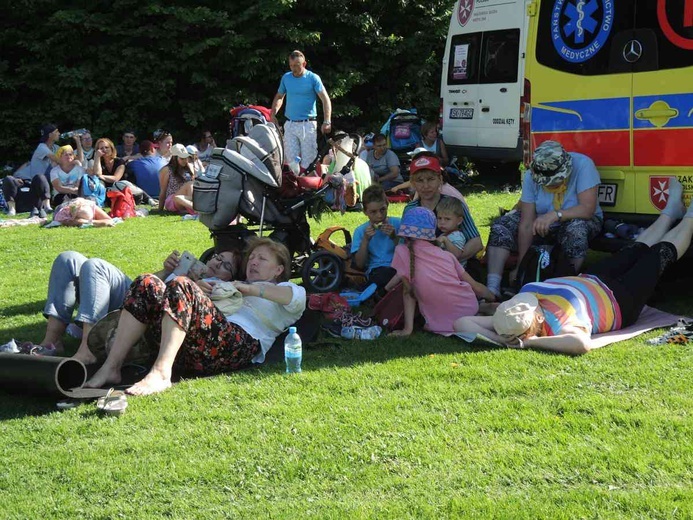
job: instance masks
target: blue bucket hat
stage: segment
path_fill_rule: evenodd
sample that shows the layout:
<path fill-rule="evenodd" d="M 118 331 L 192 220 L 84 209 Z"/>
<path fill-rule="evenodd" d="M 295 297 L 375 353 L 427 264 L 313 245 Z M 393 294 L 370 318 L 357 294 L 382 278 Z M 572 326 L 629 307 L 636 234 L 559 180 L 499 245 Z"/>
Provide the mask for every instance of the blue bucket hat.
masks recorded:
<path fill-rule="evenodd" d="M 398 232 L 398 236 L 406 238 L 410 238 L 431 241 L 435 240 L 436 236 L 436 217 L 432 210 L 422 207 L 417 207 L 405 213 L 402 218 Z"/>

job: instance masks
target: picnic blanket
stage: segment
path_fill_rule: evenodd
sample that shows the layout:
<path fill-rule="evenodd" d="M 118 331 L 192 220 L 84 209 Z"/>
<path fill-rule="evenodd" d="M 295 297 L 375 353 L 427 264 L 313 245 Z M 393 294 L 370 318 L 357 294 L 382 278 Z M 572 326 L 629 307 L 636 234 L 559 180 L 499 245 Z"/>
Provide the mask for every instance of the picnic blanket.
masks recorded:
<path fill-rule="evenodd" d="M 0 228 L 22 226 L 34 225 L 36 224 L 43 225 L 47 222 L 47 218 L 41 218 L 37 216 L 23 219 L 10 219 L 0 220 Z"/>

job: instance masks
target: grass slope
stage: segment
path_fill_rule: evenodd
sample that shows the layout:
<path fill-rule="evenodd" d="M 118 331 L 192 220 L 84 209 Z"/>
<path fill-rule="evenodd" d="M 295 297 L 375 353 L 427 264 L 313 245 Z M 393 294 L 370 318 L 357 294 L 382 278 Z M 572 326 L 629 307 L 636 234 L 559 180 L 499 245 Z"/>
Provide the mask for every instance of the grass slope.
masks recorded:
<path fill-rule="evenodd" d="M 689 518 L 693 515 L 692 472 L 693 405 L 690 346 L 650 347 L 640 337 L 576 358 L 529 351 L 472 349 L 455 340 L 419 332 L 406 341 L 386 338 L 371 342 L 326 341 L 305 349 L 303 375 L 289 377 L 276 365 L 210 378 L 183 381 L 158 397 L 131 398 L 127 413 L 121 419 L 100 418 L 91 404 L 57 413 L 54 401 L 0 393 L 0 518 L 565 518 Z M 157 269 L 168 252 L 175 248 L 200 253 L 210 245 L 204 226 L 169 215 L 129 220 L 113 229 L 63 229 L 13 228 L 0 230 L 4 252 L 0 277 L 0 339 L 41 339 L 45 320 L 41 315 L 51 259 L 67 248 L 106 258 L 132 275 Z M 512 206 L 518 194 L 476 193 L 468 201 L 486 239 L 489 220 L 500 206 Z M 363 220 L 361 215 L 332 215 L 313 227 L 313 234 L 332 224 L 342 223 L 352 229 Z M 671 311 L 691 313 L 687 296 L 663 302 Z M 390 213 L 402 213 L 399 204 Z"/>

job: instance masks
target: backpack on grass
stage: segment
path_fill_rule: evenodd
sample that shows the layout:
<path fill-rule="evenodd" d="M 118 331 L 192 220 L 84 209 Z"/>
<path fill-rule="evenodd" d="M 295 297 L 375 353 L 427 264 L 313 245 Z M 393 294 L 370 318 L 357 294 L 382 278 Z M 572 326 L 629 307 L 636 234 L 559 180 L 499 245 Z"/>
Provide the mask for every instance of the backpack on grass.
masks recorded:
<path fill-rule="evenodd" d="M 524 256 L 518 267 L 515 290 L 519 291 L 525 285 L 529 283 L 538 282 L 553 278 L 565 276 L 576 276 L 576 272 L 560 245 L 556 244 L 550 250 L 545 246 L 540 246 L 532 245 L 528 250 Z"/>
<path fill-rule="evenodd" d="M 106 199 L 106 189 L 104 185 L 98 177 L 94 175 L 83 175 L 79 183 L 78 193 L 80 197 L 94 201 L 99 207 L 103 207 Z"/>

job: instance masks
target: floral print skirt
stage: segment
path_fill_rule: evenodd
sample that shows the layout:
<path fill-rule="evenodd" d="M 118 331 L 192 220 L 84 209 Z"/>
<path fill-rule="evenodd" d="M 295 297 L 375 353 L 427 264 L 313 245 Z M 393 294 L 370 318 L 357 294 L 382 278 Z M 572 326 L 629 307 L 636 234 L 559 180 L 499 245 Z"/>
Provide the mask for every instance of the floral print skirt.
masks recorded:
<path fill-rule="evenodd" d="M 154 275 L 148 274 L 139 277 L 133 282 L 124 300 L 123 309 L 132 314 L 137 320 L 150 326 L 153 335 L 160 343 L 161 333 L 161 323 L 165 313 L 173 319 L 187 334 L 177 355 L 175 365 L 176 369 L 201 375 L 208 375 L 240 369 L 249 366 L 254 358 L 261 350 L 260 342 L 239 326 L 228 322 L 224 315 L 202 291 L 196 284 L 186 277 L 178 277 L 167 284 Z"/>

